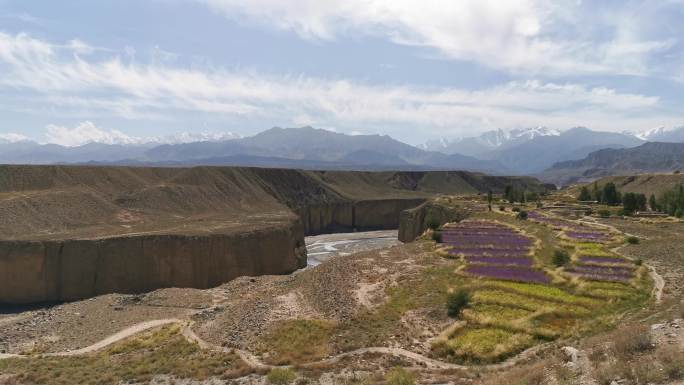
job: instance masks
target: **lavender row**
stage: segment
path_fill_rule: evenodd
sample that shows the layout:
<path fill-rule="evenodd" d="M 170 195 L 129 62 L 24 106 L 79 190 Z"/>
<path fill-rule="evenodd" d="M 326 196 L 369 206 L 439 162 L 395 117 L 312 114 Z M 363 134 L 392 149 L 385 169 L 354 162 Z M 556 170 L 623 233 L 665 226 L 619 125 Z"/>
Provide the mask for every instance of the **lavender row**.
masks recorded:
<path fill-rule="evenodd" d="M 629 263 L 629 260 L 619 257 L 614 257 L 592 256 L 580 256 L 577 260 L 581 263 L 587 263 L 610 264 L 622 264 Z"/>
<path fill-rule="evenodd" d="M 487 278 L 491 278 L 505 280 L 522 282 L 549 283 L 550 281 L 549 277 L 541 271 L 532 268 L 491 265 L 472 264 L 465 267 L 465 272 L 469 274 Z"/>
<path fill-rule="evenodd" d="M 482 264 L 505 265 L 511 265 L 529 267 L 533 266 L 533 261 L 531 258 L 527 257 L 501 256 L 493 257 L 495 256 L 466 256 L 466 262 L 473 264 Z"/>
<path fill-rule="evenodd" d="M 586 273 L 592 274 L 611 275 L 619 275 L 631 277 L 634 271 L 631 267 L 611 267 L 605 266 L 583 265 L 575 265 L 565 271 L 571 272 Z"/>
<path fill-rule="evenodd" d="M 528 256 L 529 250 L 527 249 L 504 249 L 482 248 L 461 248 L 455 247 L 448 250 L 448 253 L 452 255 L 477 256 L 516 256 L 521 257 Z"/>

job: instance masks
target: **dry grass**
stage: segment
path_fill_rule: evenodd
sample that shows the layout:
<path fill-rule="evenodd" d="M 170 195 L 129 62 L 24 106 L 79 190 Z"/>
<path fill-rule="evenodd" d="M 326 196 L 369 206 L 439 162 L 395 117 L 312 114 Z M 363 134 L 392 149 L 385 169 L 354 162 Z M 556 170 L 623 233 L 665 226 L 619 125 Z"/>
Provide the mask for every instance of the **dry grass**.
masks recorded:
<path fill-rule="evenodd" d="M 30 385 L 37 384 L 71 385 L 78 384 L 116 384 L 124 382 L 148 382 L 155 376 L 163 374 L 174 377 L 201 380 L 216 377 L 228 379 L 242 376 L 252 371 L 237 355 L 203 350 L 195 344 L 190 343 L 181 335 L 176 325 L 145 333 L 138 337 L 118 343 L 111 348 L 96 354 L 79 357 L 37 357 L 22 359 L 0 360 L 0 373 L 8 373 L 15 374 L 18 383 Z"/>
<path fill-rule="evenodd" d="M 327 321 L 311 319 L 295 319 L 284 321 L 275 326 L 271 331 L 262 338 L 265 349 L 268 354 L 268 361 L 273 364 L 281 365 L 314 361 L 322 358 L 326 356 L 330 353 L 330 338 L 335 326 Z"/>

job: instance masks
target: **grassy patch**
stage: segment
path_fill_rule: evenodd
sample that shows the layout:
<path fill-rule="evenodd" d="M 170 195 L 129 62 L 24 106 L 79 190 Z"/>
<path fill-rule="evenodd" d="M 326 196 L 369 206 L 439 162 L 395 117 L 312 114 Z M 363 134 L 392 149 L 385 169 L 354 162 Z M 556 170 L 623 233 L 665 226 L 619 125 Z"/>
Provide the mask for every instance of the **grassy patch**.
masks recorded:
<path fill-rule="evenodd" d="M 524 295 L 549 301 L 559 302 L 584 306 L 596 306 L 600 303 L 595 300 L 588 298 L 575 295 L 556 287 L 537 284 L 495 281 L 489 284 L 499 288 L 511 290 Z"/>
<path fill-rule="evenodd" d="M 86 356 L 72 357 L 37 357 L 22 359 L 0 360 L 0 373 L 9 373 L 17 375 L 20 384 L 52 384 L 57 385 L 88 384 L 108 384 L 150 381 L 155 375 L 164 374 L 180 378 L 199 380 L 205 380 L 212 377 L 217 377 L 226 379 L 238 377 L 249 373 L 250 369 L 234 354 L 215 352 L 200 349 L 196 344 L 190 343 L 181 335 L 177 326 L 170 326 L 121 342 L 102 352 Z"/>
<path fill-rule="evenodd" d="M 269 361 L 274 364 L 282 365 L 300 362 L 313 361 L 327 356 L 330 352 L 330 338 L 334 327 L 331 323 L 321 320 L 299 319 L 282 321 L 262 338 L 266 350 L 269 354 Z"/>
<path fill-rule="evenodd" d="M 469 328 L 456 332 L 440 349 L 444 349 L 446 354 L 457 361 L 476 363 L 483 363 L 496 361 L 517 353 L 534 344 L 535 340 L 533 336 L 523 333 L 514 332 L 500 328 Z"/>

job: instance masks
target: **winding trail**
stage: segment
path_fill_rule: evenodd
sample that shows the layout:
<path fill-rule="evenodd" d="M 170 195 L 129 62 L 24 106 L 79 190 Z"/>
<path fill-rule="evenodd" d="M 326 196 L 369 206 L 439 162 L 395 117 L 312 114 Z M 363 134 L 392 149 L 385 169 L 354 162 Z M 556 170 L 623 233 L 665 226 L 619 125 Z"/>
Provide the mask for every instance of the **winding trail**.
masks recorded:
<path fill-rule="evenodd" d="M 37 355 L 29 355 L 0 353 L 0 359 L 39 357 L 67 357 L 84 355 L 95 352 L 135 335 L 151 329 L 166 325 L 176 324 L 181 326 L 181 333 L 186 340 L 197 345 L 203 349 L 227 353 L 235 353 L 251 368 L 257 370 L 268 370 L 278 366 L 267 364 L 255 355 L 245 350 L 224 347 L 213 344 L 200 338 L 192 329 L 193 322 L 188 319 L 166 318 L 142 322 L 124 329 L 102 340 L 91 345 L 77 350 Z M 367 347 L 345 352 L 317 361 L 300 364 L 297 367 L 307 367 L 337 363 L 346 358 L 368 354 L 381 354 L 404 358 L 420 365 L 428 369 L 449 370 L 463 370 L 475 368 L 482 370 L 496 370 L 513 366 L 531 357 L 541 350 L 551 346 L 554 342 L 549 342 L 528 349 L 513 357 L 500 363 L 487 365 L 469 366 L 450 363 L 437 360 L 424 355 L 400 348 L 386 347 Z M 664 280 L 656 271 L 654 267 L 646 264 L 654 281 L 654 287 L 652 293 L 657 303 L 661 303 L 664 284 Z"/>
<path fill-rule="evenodd" d="M 191 321 L 171 318 L 143 322 L 124 329 L 94 344 L 77 350 L 36 355 L 8 354 L 0 354 L 0 360 L 14 358 L 24 359 L 38 357 L 68 357 L 84 355 L 98 351 L 123 340 L 145 331 L 165 325 L 176 324 L 182 327 L 180 332 L 189 342 L 197 344 L 203 349 L 226 353 L 235 353 L 251 368 L 255 370 L 269 370 L 276 367 L 286 367 L 264 363 L 260 358 L 245 350 L 224 347 L 213 344 L 202 339 L 193 331 Z M 448 363 L 431 358 L 424 355 L 400 348 L 384 347 L 366 347 L 342 353 L 322 360 L 298 364 L 297 367 L 310 367 L 325 364 L 335 364 L 346 358 L 368 354 L 381 354 L 404 358 L 419 364 L 428 369 L 454 369 L 463 370 L 475 368 L 482 370 L 493 370 L 511 367 L 535 354 L 538 350 L 548 347 L 548 344 L 542 344 L 526 350 L 518 355 L 498 364 L 471 366 Z"/>

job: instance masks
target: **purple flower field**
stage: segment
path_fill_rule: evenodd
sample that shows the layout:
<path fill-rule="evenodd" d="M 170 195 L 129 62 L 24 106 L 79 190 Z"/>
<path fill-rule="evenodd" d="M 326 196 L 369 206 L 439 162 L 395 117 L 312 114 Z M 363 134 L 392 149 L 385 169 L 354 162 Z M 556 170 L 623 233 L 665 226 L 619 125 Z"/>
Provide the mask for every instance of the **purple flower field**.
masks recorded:
<path fill-rule="evenodd" d="M 626 259 L 618 257 L 613 257 L 591 256 L 582 256 L 577 259 L 581 263 L 609 264 L 626 264 L 631 262 Z"/>
<path fill-rule="evenodd" d="M 466 262 L 474 264 L 484 264 L 507 265 L 511 265 L 531 267 L 533 265 L 533 261 L 528 257 L 523 257 L 505 256 L 501 257 L 479 256 L 466 256 Z"/>
<path fill-rule="evenodd" d="M 474 264 L 466 266 L 465 272 L 469 274 L 489 278 L 522 282 L 544 283 L 545 284 L 550 282 L 550 278 L 541 271 L 535 269 L 522 267 L 517 267 L 494 265 L 482 265 Z"/>
<path fill-rule="evenodd" d="M 565 231 L 565 236 L 572 239 L 582 241 L 606 241 L 612 237 L 608 234 L 600 232 L 585 232 L 569 231 Z"/>
<path fill-rule="evenodd" d="M 624 283 L 628 282 L 631 278 L 630 276 L 616 275 L 607 275 L 587 273 L 569 272 L 569 274 L 583 278 L 583 279 L 599 281 L 616 282 L 620 282 Z"/>
<path fill-rule="evenodd" d="M 621 275 L 631 277 L 634 271 L 631 267 L 609 267 L 605 266 L 585 265 L 575 265 L 568 270 L 573 272 L 594 274 L 607 275 Z"/>
<path fill-rule="evenodd" d="M 535 261 L 529 255 L 535 241 L 507 226 L 488 222 L 472 222 L 463 222 L 459 224 L 446 227 L 442 233 L 442 242 L 450 246 L 449 254 L 463 256 L 468 264 L 464 271 L 468 274 L 488 278 L 524 282 L 547 283 L 551 280 L 542 271 L 531 268 Z"/>
<path fill-rule="evenodd" d="M 513 249 L 491 248 L 469 248 L 453 247 L 447 252 L 452 255 L 477 256 L 490 256 L 505 257 L 509 256 L 520 257 L 528 257 L 528 249 Z"/>

